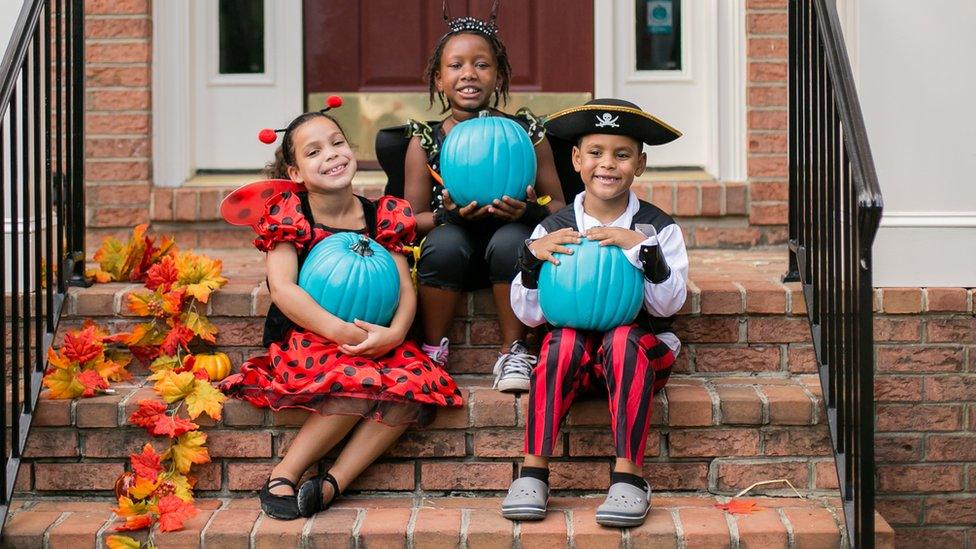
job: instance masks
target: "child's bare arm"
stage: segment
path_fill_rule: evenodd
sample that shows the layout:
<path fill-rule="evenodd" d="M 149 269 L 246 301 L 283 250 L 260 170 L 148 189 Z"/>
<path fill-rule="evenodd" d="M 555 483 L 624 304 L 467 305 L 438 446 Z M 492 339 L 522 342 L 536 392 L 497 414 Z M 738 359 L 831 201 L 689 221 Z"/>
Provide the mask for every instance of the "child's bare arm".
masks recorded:
<path fill-rule="evenodd" d="M 359 343 L 366 338 L 366 332 L 360 328 L 336 317 L 321 307 L 310 295 L 297 285 L 298 267 L 298 252 L 291 243 L 280 243 L 267 253 L 267 274 L 269 289 L 272 300 L 285 315 L 296 324 L 338 343 L 354 344 Z"/>
<path fill-rule="evenodd" d="M 535 147 L 537 162 L 537 167 L 535 187 L 537 196 L 550 196 L 551 200 L 546 206 L 550 213 L 554 213 L 566 206 L 566 198 L 563 194 L 557 171 L 555 166 L 553 153 L 547 139 L 542 139 Z"/>
<path fill-rule="evenodd" d="M 399 277 L 400 293 L 398 307 L 389 327 L 377 325 L 357 320 L 354 325 L 366 331 L 366 339 L 357 345 L 340 345 L 341 350 L 347 354 L 371 357 L 382 356 L 403 343 L 413 320 L 416 310 L 416 298 L 406 258 L 399 254 L 393 254 Z"/>
<path fill-rule="evenodd" d="M 404 197 L 410 204 L 417 222 L 418 234 L 425 235 L 435 226 L 433 215 L 430 208 L 432 187 L 433 182 L 427 166 L 427 159 L 418 137 L 412 137 L 409 143 L 405 160 L 404 175 L 405 179 L 404 186 Z"/>

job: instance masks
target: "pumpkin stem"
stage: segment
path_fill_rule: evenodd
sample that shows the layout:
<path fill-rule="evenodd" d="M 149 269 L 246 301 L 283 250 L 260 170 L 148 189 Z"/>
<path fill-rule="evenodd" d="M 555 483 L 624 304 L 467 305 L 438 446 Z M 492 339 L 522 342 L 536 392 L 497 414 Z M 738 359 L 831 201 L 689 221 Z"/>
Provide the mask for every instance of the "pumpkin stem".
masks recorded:
<path fill-rule="evenodd" d="M 374 253 L 370 247 L 370 241 L 368 237 L 362 236 L 359 240 L 350 247 L 352 251 L 364 257 L 371 257 Z"/>
<path fill-rule="evenodd" d="M 478 116 L 480 118 L 486 118 L 491 116 L 491 112 L 487 109 L 486 109 L 479 111 Z"/>

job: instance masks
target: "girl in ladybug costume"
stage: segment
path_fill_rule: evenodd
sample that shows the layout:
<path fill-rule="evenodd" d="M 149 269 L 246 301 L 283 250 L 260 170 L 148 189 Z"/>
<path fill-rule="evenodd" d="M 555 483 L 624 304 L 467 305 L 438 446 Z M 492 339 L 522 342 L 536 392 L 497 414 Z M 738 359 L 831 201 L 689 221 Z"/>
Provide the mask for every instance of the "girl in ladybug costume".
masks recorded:
<path fill-rule="evenodd" d="M 253 183 L 235 191 L 222 203 L 222 215 L 233 224 L 252 225 L 257 234 L 254 245 L 267 254 L 267 280 L 273 303 L 267 315 L 263 340 L 269 354 L 246 360 L 239 373 L 224 379 L 220 388 L 227 394 L 273 410 L 296 408 L 312 411 L 283 458 L 274 468 L 260 495 L 263 511 L 280 520 L 309 516 L 324 508 L 412 424 L 428 424 L 438 406 L 462 406 L 461 394 L 451 377 L 413 343 L 405 339 L 416 310 L 416 299 L 403 248 L 414 240 L 416 223 L 409 206 L 403 199 L 385 196 L 374 203 L 353 193 L 351 183 L 358 164 L 340 126 L 324 110 L 302 114 L 282 130 L 263 130 L 259 137 L 266 142 L 274 142 L 279 131 L 285 135 L 268 172 L 275 180 Z M 325 310 L 295 282 L 309 250 L 326 236 L 343 231 L 367 235 L 392 252 L 399 276 L 399 304 L 389 328 L 360 321 L 345 322 Z M 349 434 L 349 440 L 326 474 L 310 479 L 295 489 L 302 474 Z M 340 105 L 340 98 L 329 98 L 330 108 Z"/>

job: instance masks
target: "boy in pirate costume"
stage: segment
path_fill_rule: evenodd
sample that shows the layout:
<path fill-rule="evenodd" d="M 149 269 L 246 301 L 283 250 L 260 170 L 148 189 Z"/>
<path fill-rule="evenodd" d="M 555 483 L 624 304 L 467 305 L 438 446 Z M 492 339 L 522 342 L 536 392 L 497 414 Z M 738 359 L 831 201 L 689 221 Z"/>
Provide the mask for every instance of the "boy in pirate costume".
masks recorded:
<path fill-rule="evenodd" d="M 559 427 L 574 398 L 591 387 L 604 386 L 608 396 L 616 459 L 607 498 L 595 513 L 598 524 L 628 528 L 642 523 L 650 505 L 650 487 L 642 477 L 642 464 L 652 408 L 652 395 L 665 385 L 681 343 L 671 330 L 673 316 L 685 302 L 688 261 L 681 230 L 670 216 L 650 203 L 639 200 L 629 187 L 647 166 L 642 144 L 660 145 L 678 138 L 680 133 L 630 102 L 614 99 L 600 99 L 550 115 L 546 131 L 576 143 L 572 156 L 575 169 L 579 171 L 586 188 L 571 204 L 540 222 L 522 248 L 519 259 L 520 272 L 512 283 L 511 301 L 518 318 L 531 327 L 547 322 L 538 303 L 537 276 L 545 260 L 558 265 L 558 254 L 572 253 L 565 245 L 585 238 L 620 247 L 631 264 L 644 272 L 643 305 L 634 322 L 603 332 L 553 327 L 544 339 L 536 367 L 531 374 L 526 428 L 525 457 L 520 477 L 514 481 L 502 506 L 502 515 L 513 520 L 543 519 L 548 498 L 548 460 L 558 443 Z"/>

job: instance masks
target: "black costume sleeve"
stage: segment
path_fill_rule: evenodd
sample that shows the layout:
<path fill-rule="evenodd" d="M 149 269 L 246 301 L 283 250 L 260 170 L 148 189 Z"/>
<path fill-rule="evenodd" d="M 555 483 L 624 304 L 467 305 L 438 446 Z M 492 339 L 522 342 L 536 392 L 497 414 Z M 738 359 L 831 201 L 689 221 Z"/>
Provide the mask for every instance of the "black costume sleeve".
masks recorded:
<path fill-rule="evenodd" d="M 529 246 L 533 240 L 527 238 L 519 250 L 519 259 L 518 263 L 522 278 L 522 285 L 527 289 L 537 289 L 538 285 L 538 275 L 544 261 L 535 257 L 530 250 Z"/>
<path fill-rule="evenodd" d="M 671 270 L 658 244 L 650 246 L 641 246 L 639 253 L 639 257 L 643 265 L 643 274 L 645 279 L 655 284 L 659 284 L 667 280 L 670 276 Z"/>

